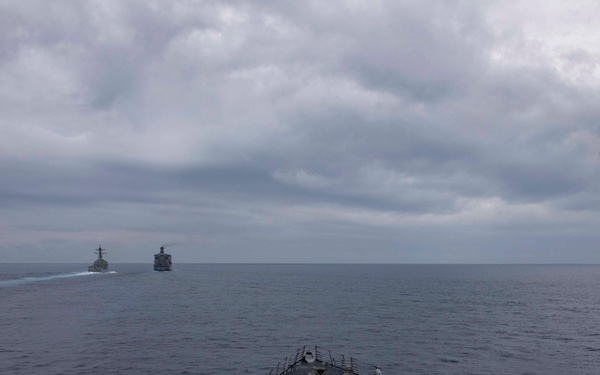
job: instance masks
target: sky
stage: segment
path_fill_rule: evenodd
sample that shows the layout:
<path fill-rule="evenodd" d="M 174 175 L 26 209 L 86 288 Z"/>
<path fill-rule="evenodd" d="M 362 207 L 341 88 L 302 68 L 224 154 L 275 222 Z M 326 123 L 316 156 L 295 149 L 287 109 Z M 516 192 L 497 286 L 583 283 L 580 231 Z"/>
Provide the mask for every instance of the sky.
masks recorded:
<path fill-rule="evenodd" d="M 164 243 L 175 263 L 600 263 L 600 23 L 600 4 L 596 1 L 381 1 L 377 0 L 319 1 L 109 1 L 0 1 L 0 258 L 2 262 L 93 262 L 98 245 L 107 249 L 108 262 L 149 262 Z"/>

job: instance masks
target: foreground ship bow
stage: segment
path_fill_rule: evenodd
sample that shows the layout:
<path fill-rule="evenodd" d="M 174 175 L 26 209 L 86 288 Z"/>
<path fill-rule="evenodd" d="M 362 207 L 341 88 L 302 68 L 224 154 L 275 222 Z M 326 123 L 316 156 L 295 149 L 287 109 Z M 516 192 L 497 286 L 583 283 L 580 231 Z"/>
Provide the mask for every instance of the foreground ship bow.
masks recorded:
<path fill-rule="evenodd" d="M 100 245 L 99 248 L 93 253 L 98 254 L 98 258 L 94 261 L 93 265 L 88 267 L 88 272 L 107 272 L 108 270 L 108 262 L 104 259 L 103 258 L 103 254 L 105 254 L 105 249 L 102 249 Z"/>
<path fill-rule="evenodd" d="M 172 259 L 171 255 L 164 252 L 164 246 L 161 246 L 160 251 L 159 253 L 154 255 L 154 270 L 157 271 L 171 271 L 172 269 Z"/>
<path fill-rule="evenodd" d="M 335 353 L 329 350 L 315 346 L 314 348 L 306 346 L 297 350 L 295 354 L 285 359 L 284 363 L 279 363 L 277 367 L 269 372 L 269 375 L 297 374 L 310 375 L 382 375 L 381 370 L 377 367 L 340 354 Z"/>

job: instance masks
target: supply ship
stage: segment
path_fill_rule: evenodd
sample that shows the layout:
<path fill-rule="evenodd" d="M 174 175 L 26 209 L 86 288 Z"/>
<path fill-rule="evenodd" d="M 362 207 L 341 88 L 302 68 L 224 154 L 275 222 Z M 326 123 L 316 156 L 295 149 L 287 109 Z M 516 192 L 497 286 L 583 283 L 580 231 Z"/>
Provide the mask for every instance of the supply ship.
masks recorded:
<path fill-rule="evenodd" d="M 106 251 L 99 246 L 99 248 L 93 253 L 98 254 L 98 258 L 94 261 L 93 265 L 92 265 L 88 267 L 88 272 L 107 272 L 108 270 L 108 263 L 104 258 L 103 260 L 103 255 Z"/>
<path fill-rule="evenodd" d="M 157 271 L 171 271 L 172 269 L 172 259 L 171 255 L 164 252 L 164 246 L 160 246 L 160 251 L 159 253 L 154 255 L 154 270 Z"/>
<path fill-rule="evenodd" d="M 365 363 L 357 360 L 352 357 L 348 357 L 317 346 L 311 347 L 306 346 L 297 350 L 296 353 L 288 357 L 275 368 L 270 371 L 268 375 L 298 374 L 321 375 L 382 375 L 382 371 L 376 366 Z"/>

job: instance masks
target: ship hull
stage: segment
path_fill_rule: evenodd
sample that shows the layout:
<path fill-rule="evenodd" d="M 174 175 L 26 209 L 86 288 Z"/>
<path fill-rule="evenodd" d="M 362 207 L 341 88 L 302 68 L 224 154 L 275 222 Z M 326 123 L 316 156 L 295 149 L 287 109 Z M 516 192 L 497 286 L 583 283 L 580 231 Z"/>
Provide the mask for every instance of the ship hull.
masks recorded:
<path fill-rule="evenodd" d="M 155 266 L 154 269 L 154 271 L 170 271 L 173 269 L 170 267 L 159 267 Z"/>
<path fill-rule="evenodd" d="M 108 269 L 102 269 L 96 268 L 92 266 L 88 267 L 88 272 L 102 273 L 107 272 L 108 272 Z"/>

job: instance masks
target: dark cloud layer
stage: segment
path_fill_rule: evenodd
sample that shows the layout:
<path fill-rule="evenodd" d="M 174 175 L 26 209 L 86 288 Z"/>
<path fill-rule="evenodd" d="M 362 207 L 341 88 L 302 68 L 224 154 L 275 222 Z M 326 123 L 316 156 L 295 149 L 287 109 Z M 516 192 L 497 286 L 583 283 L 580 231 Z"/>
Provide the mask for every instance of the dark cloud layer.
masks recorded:
<path fill-rule="evenodd" d="M 341 2 L 134 1 L 44 2 L 0 2 L 0 229 L 0 255 L 12 262 L 88 261 L 97 242 L 112 249 L 112 261 L 146 261 L 161 243 L 176 242 L 175 259 L 184 262 L 597 262 L 599 154 L 599 75 L 595 64 L 600 52 L 589 38 L 600 33 L 591 18 L 580 18 L 564 3 L 545 3 L 544 8 L 522 1 L 475 4 L 461 1 Z M 600 12 L 600 8 L 587 4 L 589 14 Z M 526 18 L 535 9 L 536 19 Z"/>

